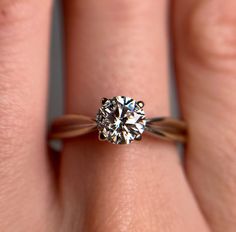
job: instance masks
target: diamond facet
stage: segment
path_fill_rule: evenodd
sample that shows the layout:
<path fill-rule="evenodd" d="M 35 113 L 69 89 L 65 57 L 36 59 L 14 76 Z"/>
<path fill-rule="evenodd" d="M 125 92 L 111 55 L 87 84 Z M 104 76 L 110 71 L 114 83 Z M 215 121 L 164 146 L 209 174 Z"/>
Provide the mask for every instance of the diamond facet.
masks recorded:
<path fill-rule="evenodd" d="M 135 140 L 140 140 L 141 136 L 144 131 L 146 123 L 145 114 L 143 109 L 143 104 L 140 104 L 141 101 L 137 102 L 131 98 L 122 96 L 116 96 L 115 98 L 109 99 L 104 98 L 102 102 L 102 106 L 99 110 L 96 119 L 98 128 L 100 135 L 100 137 L 114 144 L 128 144 Z"/>

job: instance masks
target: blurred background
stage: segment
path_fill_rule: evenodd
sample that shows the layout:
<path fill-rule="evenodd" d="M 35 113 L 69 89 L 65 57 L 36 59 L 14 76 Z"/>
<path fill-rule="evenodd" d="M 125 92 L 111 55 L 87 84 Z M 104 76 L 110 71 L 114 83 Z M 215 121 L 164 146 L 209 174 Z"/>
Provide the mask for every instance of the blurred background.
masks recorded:
<path fill-rule="evenodd" d="M 52 29 L 51 43 L 50 66 L 50 76 L 49 95 L 48 114 L 48 118 L 50 121 L 57 116 L 62 114 L 63 112 L 63 57 L 62 44 L 64 43 L 62 42 L 63 36 L 62 25 L 61 8 L 59 3 L 58 2 L 60 1 L 54 1 L 56 2 L 54 6 L 53 12 Z"/>
<path fill-rule="evenodd" d="M 63 43 L 62 17 L 59 1 L 56 1 L 53 12 L 52 31 L 51 43 L 50 76 L 49 96 L 48 113 L 48 117 L 49 121 L 50 121 L 57 116 L 61 115 L 63 112 L 63 51 L 62 47 Z M 178 107 L 176 94 L 175 87 L 175 83 L 172 66 L 170 68 L 170 94 L 171 96 L 170 101 L 172 113 L 173 116 L 178 116 Z"/>

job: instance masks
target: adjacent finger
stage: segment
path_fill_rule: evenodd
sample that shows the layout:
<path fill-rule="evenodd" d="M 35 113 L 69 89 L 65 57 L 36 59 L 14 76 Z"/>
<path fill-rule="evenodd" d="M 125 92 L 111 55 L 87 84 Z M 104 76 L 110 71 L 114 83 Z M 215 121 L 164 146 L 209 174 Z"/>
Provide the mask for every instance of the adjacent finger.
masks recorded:
<path fill-rule="evenodd" d="M 42 230 L 46 231 L 45 218 L 51 217 L 46 211 L 47 209 L 49 193 L 49 174 L 47 166 L 47 161 L 45 145 L 45 126 L 47 81 L 48 63 L 48 48 L 50 17 L 51 1 L 26 1 L 0 1 L 0 132 L 0 205 L 1 231 L 32 231 L 32 225 L 39 224 L 44 221 Z"/>
<path fill-rule="evenodd" d="M 213 231 L 235 231 L 236 223 L 236 184 L 236 158 L 235 154 L 236 128 L 236 120 L 235 116 L 236 110 L 236 36 L 236 2 L 232 0 L 228 1 L 216 0 L 217 1 L 180 0 L 176 2 L 174 9 L 174 27 L 175 37 L 176 65 L 182 112 L 189 125 L 189 142 L 186 157 L 186 168 L 188 177 L 207 220 Z"/>
<path fill-rule="evenodd" d="M 119 231 L 207 231 L 200 214 L 186 183 L 175 146 L 172 144 L 148 138 L 144 138 L 142 142 L 125 146 L 113 145 L 106 143 L 98 142 L 96 137 L 85 137 L 66 144 L 63 154 L 62 167 L 62 193 L 65 212 L 68 216 L 66 222 L 85 231 L 114 231 L 114 227 Z M 110 97 L 118 95 L 130 96 L 138 100 L 143 100 L 146 104 L 145 109 L 148 116 L 161 115 L 169 115 L 169 103 L 168 84 L 166 20 L 167 14 L 167 2 L 150 0 L 146 1 L 107 1 L 83 0 L 81 1 L 64 1 L 65 9 L 66 54 L 67 62 L 67 92 L 66 105 L 67 113 L 78 113 L 95 117 L 102 97 Z"/>

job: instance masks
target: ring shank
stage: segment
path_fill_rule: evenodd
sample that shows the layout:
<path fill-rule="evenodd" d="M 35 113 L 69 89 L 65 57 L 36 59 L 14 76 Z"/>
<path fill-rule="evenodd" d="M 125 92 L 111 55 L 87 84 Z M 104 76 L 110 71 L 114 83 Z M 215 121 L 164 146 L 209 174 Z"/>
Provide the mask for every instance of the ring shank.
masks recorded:
<path fill-rule="evenodd" d="M 185 143 L 186 142 L 187 134 L 187 127 L 185 122 L 177 119 L 166 117 L 157 117 L 155 118 L 147 119 L 147 122 L 145 130 L 149 133 L 157 137 L 162 139 L 167 140 Z"/>
<path fill-rule="evenodd" d="M 88 116 L 80 115 L 65 115 L 60 117 L 54 121 L 50 129 L 49 135 L 49 139 L 66 139 L 73 138 L 87 134 L 96 131 L 97 127 L 96 121 Z M 187 127 L 185 122 L 177 119 L 165 117 L 157 117 L 155 118 L 151 118 L 146 120 L 146 124 L 145 131 L 149 134 L 165 140 L 173 141 L 178 142 L 182 142 L 182 143 L 186 142 L 187 132 Z"/>
<path fill-rule="evenodd" d="M 97 126 L 96 122 L 92 118 L 82 115 L 64 115 L 64 116 L 57 118 L 52 124 L 51 129 L 50 127 L 49 138 L 52 139 L 65 139 L 72 138 L 84 135 L 92 132 L 96 130 Z"/>

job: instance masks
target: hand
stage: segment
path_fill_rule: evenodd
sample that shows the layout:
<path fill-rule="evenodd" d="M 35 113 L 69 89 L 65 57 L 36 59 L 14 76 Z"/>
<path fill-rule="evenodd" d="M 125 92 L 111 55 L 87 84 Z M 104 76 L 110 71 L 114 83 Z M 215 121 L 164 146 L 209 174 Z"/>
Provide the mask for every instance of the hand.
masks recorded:
<path fill-rule="evenodd" d="M 189 127 L 189 134 L 185 157 L 181 163 L 175 144 L 144 137 L 142 142 L 136 142 L 129 146 L 117 146 L 106 143 L 98 142 L 96 138 L 87 136 L 66 143 L 61 155 L 55 156 L 47 150 L 46 131 L 45 126 L 48 73 L 49 32 L 51 12 L 51 2 L 47 0 L 1 0 L 0 5 L 0 211 L 0 232 L 89 232 L 153 232 L 234 232 L 236 227 L 236 76 L 236 15 L 236 2 L 232 0 L 225 1 L 179 0 L 170 2 L 162 0 L 84 0 L 64 1 L 65 30 L 66 84 L 66 113 L 78 113 L 94 116 L 99 106 L 101 97 L 124 95 L 143 100 L 146 104 L 145 109 L 149 116 L 168 116 L 170 112 L 168 85 L 168 44 L 171 40 L 174 46 L 173 57 L 175 67 L 181 112 Z M 169 34 L 168 21 L 171 25 L 171 33 Z"/>

